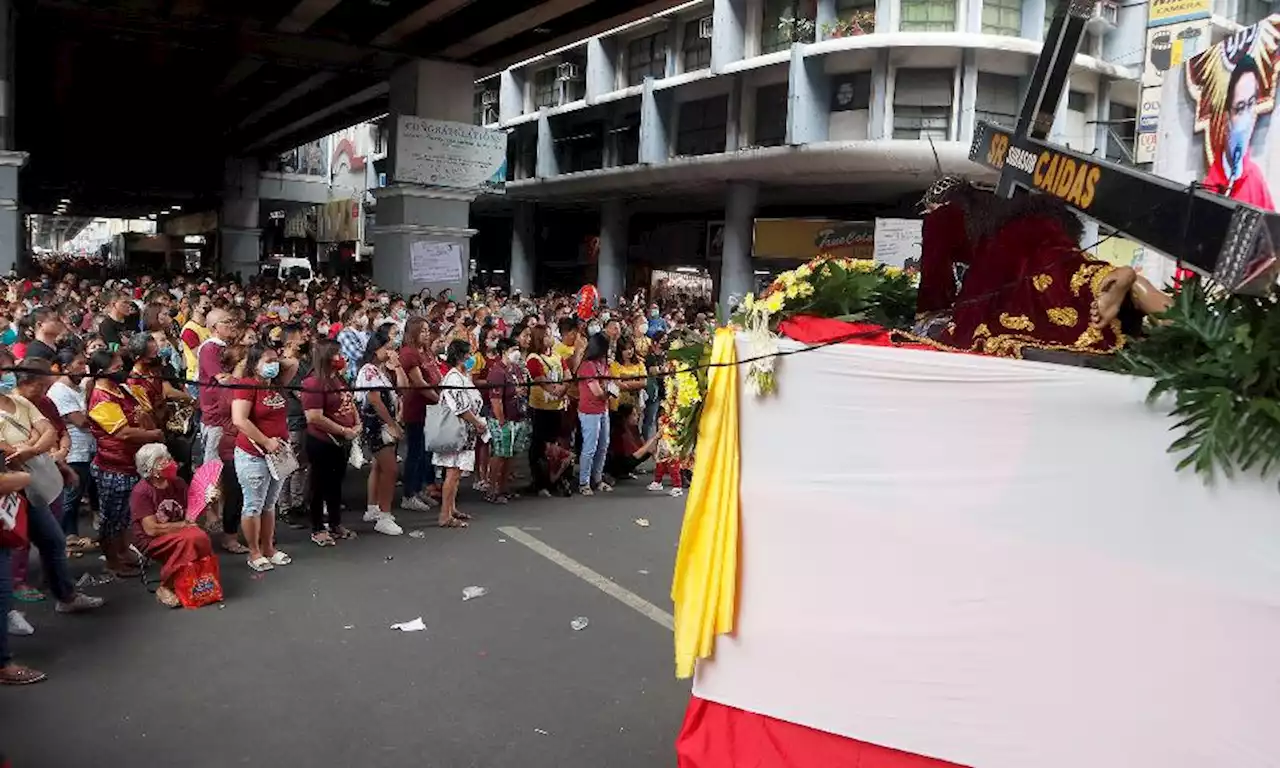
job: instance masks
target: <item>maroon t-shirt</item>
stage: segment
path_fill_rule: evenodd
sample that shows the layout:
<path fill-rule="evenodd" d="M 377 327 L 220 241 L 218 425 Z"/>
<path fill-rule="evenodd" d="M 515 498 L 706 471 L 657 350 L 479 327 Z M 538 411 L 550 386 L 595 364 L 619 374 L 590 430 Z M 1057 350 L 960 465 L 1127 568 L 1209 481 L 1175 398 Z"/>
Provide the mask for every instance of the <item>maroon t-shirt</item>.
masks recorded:
<path fill-rule="evenodd" d="M 411 388 L 404 393 L 403 408 L 403 419 L 406 424 L 421 424 L 425 422 L 427 402 L 426 398 L 422 390 Z M 423 357 L 418 347 L 406 346 L 399 351 L 400 363 L 408 378 L 414 369 L 419 370 L 424 379 L 430 383 L 427 372 L 423 366 Z"/>
<path fill-rule="evenodd" d="M 145 532 L 142 522 L 145 518 L 154 515 L 159 523 L 170 523 L 184 520 L 188 493 L 188 487 L 182 479 L 178 478 L 169 482 L 164 489 L 158 489 L 146 480 L 139 481 L 132 490 L 130 500 L 133 540 L 140 550 L 144 551 L 154 539 Z"/>
<path fill-rule="evenodd" d="M 579 389 L 579 402 L 578 409 L 579 413 L 590 415 L 604 414 L 608 409 L 608 393 L 603 390 L 608 385 L 609 370 L 606 363 L 594 361 L 584 361 L 578 369 L 577 376 L 580 380 Z M 602 397 L 597 397 L 593 394 L 587 380 L 597 377 L 603 378 L 599 381 L 602 391 Z"/>
<path fill-rule="evenodd" d="M 345 385 L 337 380 L 328 387 L 324 386 L 315 375 L 304 380 L 302 387 L 301 400 L 304 411 L 313 410 L 321 410 L 324 416 L 343 427 L 352 427 L 357 424 L 358 414 L 353 395 Z M 322 440 L 330 439 L 330 435 L 322 430 L 319 426 L 309 423 L 307 427 L 308 434 Z"/>
<path fill-rule="evenodd" d="M 278 390 L 264 389 L 236 389 L 234 398 L 234 402 L 247 401 L 251 404 L 249 421 L 253 423 L 265 437 L 278 439 L 287 442 L 289 435 L 287 423 L 287 403 L 283 393 Z M 236 447 L 254 456 L 262 456 L 262 451 L 252 443 L 247 435 L 242 432 L 237 438 Z M 256 379 L 244 379 L 237 383 L 248 386 L 262 386 L 262 382 Z"/>
<path fill-rule="evenodd" d="M 225 345 L 211 338 L 198 348 L 198 379 L 200 384 L 199 397 L 199 403 L 202 415 L 208 413 L 215 405 L 214 400 L 220 388 L 215 386 L 209 386 L 214 380 L 217 375 L 224 373 L 222 362 L 222 354 L 225 349 Z M 206 419 L 203 423 L 213 425 Z"/>
<path fill-rule="evenodd" d="M 58 436 L 59 440 L 67 434 L 67 428 L 64 420 L 57 407 L 47 395 L 43 395 L 37 398 L 30 398 L 31 401 L 54 428 Z"/>

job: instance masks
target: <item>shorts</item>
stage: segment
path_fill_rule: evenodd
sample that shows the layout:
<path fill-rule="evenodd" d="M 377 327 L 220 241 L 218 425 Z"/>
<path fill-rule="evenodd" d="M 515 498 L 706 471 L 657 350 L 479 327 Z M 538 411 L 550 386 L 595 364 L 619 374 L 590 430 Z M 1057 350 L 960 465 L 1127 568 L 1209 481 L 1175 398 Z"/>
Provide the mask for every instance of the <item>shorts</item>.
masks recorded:
<path fill-rule="evenodd" d="M 283 483 L 273 478 L 266 460 L 261 457 L 252 455 L 237 447 L 234 454 L 234 464 L 237 478 L 242 489 L 243 499 L 241 518 L 255 518 L 267 514 L 274 515 L 276 506 Z"/>
<path fill-rule="evenodd" d="M 379 416 L 374 415 L 373 417 L 366 416 L 362 417 L 362 435 L 364 443 L 372 455 L 386 448 L 396 446 L 398 442 L 391 440 L 384 423 Z"/>
<path fill-rule="evenodd" d="M 528 423 L 521 421 L 509 421 L 504 424 L 500 424 L 492 418 L 487 421 L 491 438 L 491 456 L 497 458 L 512 458 L 517 455 L 522 454 L 528 450 L 531 436 Z"/>
<path fill-rule="evenodd" d="M 203 459 L 202 463 L 212 463 L 220 460 L 219 453 L 219 446 L 225 427 L 219 426 L 203 425 L 201 430 L 203 439 Z"/>

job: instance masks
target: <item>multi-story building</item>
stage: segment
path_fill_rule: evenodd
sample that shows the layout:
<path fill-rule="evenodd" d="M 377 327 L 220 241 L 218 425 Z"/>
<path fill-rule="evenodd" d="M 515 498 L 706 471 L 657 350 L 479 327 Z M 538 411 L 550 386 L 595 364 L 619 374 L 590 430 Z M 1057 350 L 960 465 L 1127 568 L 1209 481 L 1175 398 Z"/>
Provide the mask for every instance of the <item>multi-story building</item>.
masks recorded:
<path fill-rule="evenodd" d="M 977 119 L 1013 125 L 1054 8 L 1053 0 L 697 0 L 513 65 L 476 82 L 475 120 L 509 132 L 509 179 L 504 197 L 481 200 L 476 207 L 480 275 L 525 291 L 575 279 L 555 269 L 593 264 L 602 296 L 615 296 L 644 285 L 651 268 L 706 269 L 722 301 L 752 288 L 752 277 L 772 270 L 751 254 L 756 219 L 786 217 L 857 221 L 880 215 L 908 215 L 923 188 L 942 170 L 980 177 L 984 171 L 966 160 Z M 1146 3 L 1097 0 L 1053 129 L 1052 140 L 1084 151 L 1132 163 L 1147 19 Z M 1253 0 L 1218 0 L 1213 27 L 1221 35 L 1266 14 L 1270 6 Z"/>

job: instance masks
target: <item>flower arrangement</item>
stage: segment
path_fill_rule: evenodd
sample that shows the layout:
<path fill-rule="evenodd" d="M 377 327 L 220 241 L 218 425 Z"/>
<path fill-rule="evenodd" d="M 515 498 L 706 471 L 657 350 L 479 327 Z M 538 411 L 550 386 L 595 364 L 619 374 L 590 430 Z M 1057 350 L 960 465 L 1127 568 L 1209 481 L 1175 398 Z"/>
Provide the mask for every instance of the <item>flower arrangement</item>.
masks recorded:
<path fill-rule="evenodd" d="M 856 11 L 846 18 L 824 23 L 821 30 L 824 39 L 842 38 L 874 33 L 875 29 L 875 13 L 871 10 Z"/>
<path fill-rule="evenodd" d="M 798 17 L 784 16 L 779 19 L 778 30 L 782 39 L 787 42 L 813 42 L 816 26 L 813 20 L 802 16 Z"/>
<path fill-rule="evenodd" d="M 710 345 L 700 340 L 677 340 L 672 342 L 668 352 L 668 359 L 674 374 L 669 378 L 665 402 L 663 406 L 662 440 L 675 456 L 686 464 L 691 460 L 696 442 L 702 408 L 707 386 L 708 371 L 706 366 L 710 359 Z"/>
<path fill-rule="evenodd" d="M 748 368 L 748 384 L 758 397 L 776 391 L 774 369 L 778 347 L 777 326 L 784 319 L 801 313 L 851 322 L 866 322 L 889 328 L 907 328 L 914 319 L 917 292 L 915 276 L 898 268 L 878 264 L 870 260 L 832 257 L 825 254 L 791 271 L 781 274 L 759 297 L 749 294 L 745 297 L 733 321 L 745 329 L 751 347 Z"/>

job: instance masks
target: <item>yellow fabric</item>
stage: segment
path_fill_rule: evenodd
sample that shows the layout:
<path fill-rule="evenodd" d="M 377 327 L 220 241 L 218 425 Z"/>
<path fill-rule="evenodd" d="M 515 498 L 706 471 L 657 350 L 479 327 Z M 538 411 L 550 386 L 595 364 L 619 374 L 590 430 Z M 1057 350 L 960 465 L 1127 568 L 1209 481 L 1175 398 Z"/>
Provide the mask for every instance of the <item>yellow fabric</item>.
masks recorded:
<path fill-rule="evenodd" d="M 566 403 L 563 397 L 557 398 L 550 396 L 542 386 L 532 385 L 529 391 L 529 404 L 532 409 L 558 411 L 565 410 Z M 552 381 L 559 381 L 564 378 L 563 367 L 560 358 L 555 356 L 533 355 L 532 357 L 540 362 L 546 372 L 545 379 Z"/>
<path fill-rule="evenodd" d="M 711 357 L 708 386 L 699 427 L 694 482 L 688 497 L 672 585 L 675 622 L 676 677 L 683 679 L 692 676 L 696 660 L 712 656 L 716 635 L 731 633 L 735 623 L 740 500 L 740 459 L 737 355 L 733 330 L 719 329 L 715 337 Z"/>
<path fill-rule="evenodd" d="M 198 380 L 198 358 L 197 353 L 198 347 L 210 338 L 211 334 L 210 330 L 192 321 L 183 326 L 182 331 L 190 330 L 200 339 L 196 349 L 189 348 L 185 342 L 179 341 L 185 362 L 188 381 L 194 382 Z"/>
<path fill-rule="evenodd" d="M 615 361 L 610 365 L 610 375 L 617 379 L 620 390 L 619 396 L 611 400 L 610 411 L 616 411 L 621 404 L 638 405 L 637 394 L 640 390 L 622 390 L 621 387 L 625 384 L 631 384 L 631 381 L 622 381 L 622 379 L 630 379 L 634 377 L 644 377 L 647 371 L 643 362 L 630 365 L 625 365 Z"/>
<path fill-rule="evenodd" d="M 114 434 L 122 428 L 128 425 L 128 420 L 121 406 L 114 402 L 104 400 L 95 405 L 89 412 L 88 416 L 108 434 Z"/>

